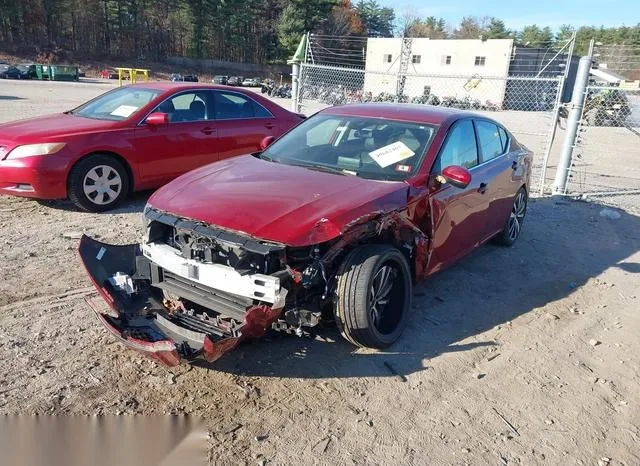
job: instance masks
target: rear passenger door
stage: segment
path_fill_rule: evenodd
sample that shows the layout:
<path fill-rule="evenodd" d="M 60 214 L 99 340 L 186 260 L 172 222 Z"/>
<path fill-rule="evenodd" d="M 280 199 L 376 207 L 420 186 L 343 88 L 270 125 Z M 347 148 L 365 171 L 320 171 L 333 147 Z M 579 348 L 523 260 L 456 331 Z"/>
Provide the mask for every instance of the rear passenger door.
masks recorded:
<path fill-rule="evenodd" d="M 276 118 L 264 107 L 254 100 L 242 93 L 230 91 L 213 91 L 214 97 L 215 118 L 218 131 L 218 147 L 219 159 L 223 159 L 253 152 L 259 149 L 259 144 L 265 136 L 277 136 L 278 130 Z"/>
<path fill-rule="evenodd" d="M 477 118 L 475 122 L 479 145 L 480 159 L 485 170 L 488 181 L 487 186 L 487 193 L 489 204 L 485 237 L 490 238 L 503 229 L 509 215 L 513 202 L 514 197 L 521 185 L 524 172 L 520 151 L 510 151 L 510 139 L 506 130 L 499 125 L 491 121 Z"/>

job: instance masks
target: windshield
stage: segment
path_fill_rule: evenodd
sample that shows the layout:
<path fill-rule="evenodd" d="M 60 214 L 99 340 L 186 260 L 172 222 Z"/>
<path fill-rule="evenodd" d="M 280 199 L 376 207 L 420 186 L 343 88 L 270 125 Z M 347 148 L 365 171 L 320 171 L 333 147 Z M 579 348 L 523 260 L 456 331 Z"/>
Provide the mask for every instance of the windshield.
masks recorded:
<path fill-rule="evenodd" d="M 127 86 L 110 91 L 96 98 L 69 112 L 75 115 L 94 119 L 119 121 L 124 120 L 132 116 L 143 107 L 158 96 L 162 92 L 154 89 L 140 88 Z"/>
<path fill-rule="evenodd" d="M 313 169 L 346 175 L 354 175 L 371 179 L 400 181 L 406 179 L 418 169 L 436 131 L 434 126 L 419 123 L 364 117 L 320 114 L 306 120 L 267 148 L 260 156 L 265 159 L 284 164 L 302 166 Z"/>

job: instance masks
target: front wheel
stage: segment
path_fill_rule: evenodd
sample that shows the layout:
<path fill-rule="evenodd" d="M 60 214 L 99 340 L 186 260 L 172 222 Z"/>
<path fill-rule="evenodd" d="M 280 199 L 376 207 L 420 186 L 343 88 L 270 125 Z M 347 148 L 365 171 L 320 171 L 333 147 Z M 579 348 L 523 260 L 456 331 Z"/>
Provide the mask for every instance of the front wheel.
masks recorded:
<path fill-rule="evenodd" d="M 106 211 L 115 207 L 127 197 L 130 185 L 128 174 L 122 163 L 115 158 L 108 155 L 97 154 L 82 159 L 70 172 L 68 186 L 68 197 L 76 206 L 85 211 L 96 212 Z"/>
<path fill-rule="evenodd" d="M 509 216 L 503 229 L 495 238 L 495 241 L 499 244 L 507 246 L 513 245 L 520 235 L 527 209 L 528 197 L 525 188 L 520 188 L 515 197 L 513 203 Z"/>
<path fill-rule="evenodd" d="M 334 310 L 337 324 L 344 338 L 359 347 L 382 348 L 387 347 L 397 340 L 406 326 L 411 305 L 412 291 L 412 280 L 409 266 L 405 257 L 399 250 L 389 245 L 364 245 L 355 249 L 348 254 L 339 268 L 337 275 L 336 292 Z"/>

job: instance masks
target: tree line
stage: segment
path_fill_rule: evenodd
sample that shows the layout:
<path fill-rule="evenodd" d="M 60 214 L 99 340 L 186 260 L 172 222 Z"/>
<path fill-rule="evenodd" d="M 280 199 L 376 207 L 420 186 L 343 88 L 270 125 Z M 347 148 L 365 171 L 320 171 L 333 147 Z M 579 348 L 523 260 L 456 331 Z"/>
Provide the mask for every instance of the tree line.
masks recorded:
<path fill-rule="evenodd" d="M 560 48 L 575 30 L 566 24 L 556 31 L 532 24 L 518 31 L 509 30 L 499 18 L 464 17 L 458 25 L 449 25 L 441 18 L 432 17 L 422 18 L 409 14 L 397 15 L 394 9 L 380 5 L 376 0 L 219 0 L 0 0 L 0 51 L 19 53 L 41 53 L 54 51 L 65 59 L 98 58 L 161 61 L 172 55 L 255 63 L 281 62 L 292 54 L 305 31 L 331 36 L 388 37 L 397 36 L 439 38 L 513 38 L 519 43 L 534 47 Z M 603 28 L 584 26 L 577 29 L 576 54 L 585 54 L 591 38 L 607 44 L 628 44 L 640 47 L 640 24 L 631 27 Z"/>

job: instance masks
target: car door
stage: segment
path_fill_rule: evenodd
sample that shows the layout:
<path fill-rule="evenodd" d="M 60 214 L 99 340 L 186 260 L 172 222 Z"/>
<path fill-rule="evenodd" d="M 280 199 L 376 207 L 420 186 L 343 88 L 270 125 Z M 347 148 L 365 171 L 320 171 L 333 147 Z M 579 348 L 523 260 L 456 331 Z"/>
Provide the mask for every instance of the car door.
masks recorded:
<path fill-rule="evenodd" d="M 525 173 L 525 167 L 522 162 L 523 154 L 520 150 L 511 151 L 511 143 L 509 135 L 504 128 L 492 121 L 481 119 L 475 119 L 481 163 L 486 167 L 487 183 L 487 195 L 489 199 L 489 206 L 487 214 L 487 222 L 485 234 L 485 239 L 492 237 L 503 229 L 510 213 L 514 198 L 523 181 L 523 177 Z"/>
<path fill-rule="evenodd" d="M 429 198 L 432 227 L 432 254 L 429 262 L 428 273 L 433 273 L 451 264 L 477 246 L 484 237 L 486 226 L 486 217 L 489 203 L 486 191 L 488 173 L 485 166 L 480 165 L 476 136 L 473 121 L 467 118 L 458 121 L 451 126 L 431 170 L 433 187 Z M 442 183 L 436 179 L 444 168 L 452 165 L 462 166 L 471 172 L 471 183 L 465 188 L 459 188 L 447 183 Z"/>
<path fill-rule="evenodd" d="M 157 187 L 186 172 L 217 160 L 218 152 L 216 141 L 217 131 L 213 108 L 213 97 L 210 90 L 191 90 L 178 93 L 168 98 L 152 111 L 167 113 L 169 122 L 163 125 L 148 125 L 143 121 L 136 130 L 135 148 L 139 158 L 140 176 L 145 187 Z"/>
<path fill-rule="evenodd" d="M 265 136 L 278 136 L 279 130 L 276 119 L 270 112 L 256 101 L 241 93 L 230 91 L 213 91 L 214 97 L 215 115 L 218 132 L 218 140 L 219 158 L 223 159 L 253 152 L 259 149 L 259 144 Z"/>

